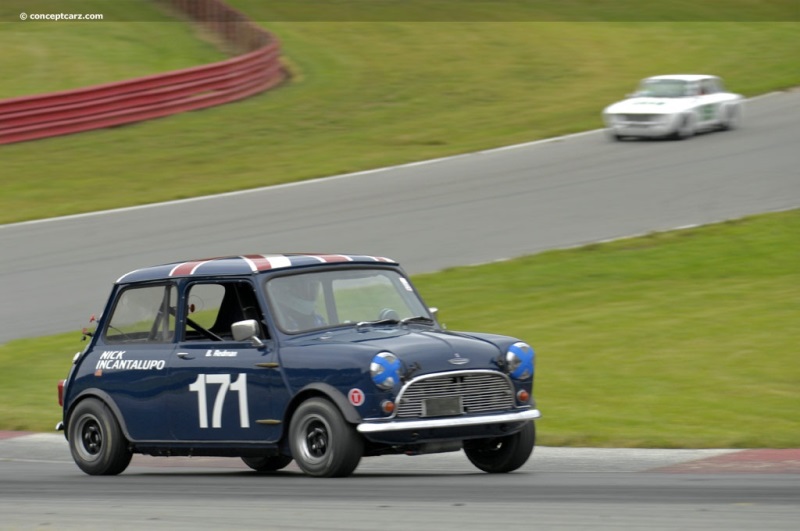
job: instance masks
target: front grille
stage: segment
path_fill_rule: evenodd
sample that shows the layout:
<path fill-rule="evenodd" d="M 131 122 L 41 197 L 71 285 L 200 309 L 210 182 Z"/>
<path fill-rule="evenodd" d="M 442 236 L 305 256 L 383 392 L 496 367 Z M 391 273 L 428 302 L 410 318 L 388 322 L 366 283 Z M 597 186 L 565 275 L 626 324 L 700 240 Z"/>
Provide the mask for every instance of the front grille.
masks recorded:
<path fill-rule="evenodd" d="M 622 116 L 623 120 L 630 122 L 645 123 L 655 122 L 658 121 L 659 115 L 647 114 L 626 114 Z"/>
<path fill-rule="evenodd" d="M 424 410 L 423 401 L 434 398 L 460 398 L 464 414 L 475 414 L 506 410 L 514 408 L 514 390 L 511 381 L 503 374 L 491 371 L 472 372 L 468 371 L 454 371 L 454 372 L 423 376 L 413 380 L 404 387 L 398 396 L 396 418 L 409 418 L 422 417 Z"/>

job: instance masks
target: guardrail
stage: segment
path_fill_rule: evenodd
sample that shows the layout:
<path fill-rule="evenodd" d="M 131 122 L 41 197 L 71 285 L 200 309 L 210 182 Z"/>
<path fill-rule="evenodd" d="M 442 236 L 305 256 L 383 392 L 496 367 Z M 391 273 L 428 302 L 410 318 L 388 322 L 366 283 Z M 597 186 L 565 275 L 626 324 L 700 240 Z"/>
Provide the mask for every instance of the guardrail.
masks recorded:
<path fill-rule="evenodd" d="M 74 133 L 136 122 L 218 105 L 242 99 L 264 91 L 282 82 L 287 76 L 280 63 L 280 44 L 272 35 L 220 0 L 159 0 L 182 11 L 194 21 L 217 33 L 227 44 L 244 53 L 225 61 L 129 80 L 46 94 L 0 100 L 0 145 Z"/>

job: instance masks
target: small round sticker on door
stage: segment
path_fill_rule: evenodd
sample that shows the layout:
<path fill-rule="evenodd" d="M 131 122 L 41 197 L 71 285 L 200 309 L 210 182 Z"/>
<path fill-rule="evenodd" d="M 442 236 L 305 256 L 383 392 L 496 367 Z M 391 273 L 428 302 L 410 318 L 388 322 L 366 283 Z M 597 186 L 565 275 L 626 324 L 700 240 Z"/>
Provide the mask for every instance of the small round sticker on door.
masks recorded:
<path fill-rule="evenodd" d="M 365 397 L 364 392 L 357 388 L 352 388 L 348 394 L 348 398 L 351 404 L 355 406 L 361 406 L 364 402 Z"/>

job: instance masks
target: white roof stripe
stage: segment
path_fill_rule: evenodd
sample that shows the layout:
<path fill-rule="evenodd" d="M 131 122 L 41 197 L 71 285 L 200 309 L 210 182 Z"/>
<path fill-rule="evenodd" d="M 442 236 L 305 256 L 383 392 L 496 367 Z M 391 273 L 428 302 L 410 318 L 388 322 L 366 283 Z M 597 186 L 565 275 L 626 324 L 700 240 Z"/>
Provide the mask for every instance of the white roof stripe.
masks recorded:
<path fill-rule="evenodd" d="M 137 270 L 130 271 L 126 273 L 117 279 L 116 282 L 117 283 L 121 282 L 124 278 L 137 272 L 143 270 L 141 269 L 135 269 Z"/>
<path fill-rule="evenodd" d="M 248 265 L 250 267 L 251 271 L 255 273 L 256 271 L 257 273 L 258 269 L 255 263 L 250 259 L 245 256 L 240 256 L 239 258 L 243 259 Z"/>
<path fill-rule="evenodd" d="M 200 262 L 192 268 L 192 269 L 189 274 L 189 275 L 193 275 L 199 267 L 212 261 L 210 260 L 206 260 Z"/>
<path fill-rule="evenodd" d="M 290 267 L 291 263 L 290 259 L 284 255 L 262 255 L 270 264 L 273 269 L 280 268 Z"/>

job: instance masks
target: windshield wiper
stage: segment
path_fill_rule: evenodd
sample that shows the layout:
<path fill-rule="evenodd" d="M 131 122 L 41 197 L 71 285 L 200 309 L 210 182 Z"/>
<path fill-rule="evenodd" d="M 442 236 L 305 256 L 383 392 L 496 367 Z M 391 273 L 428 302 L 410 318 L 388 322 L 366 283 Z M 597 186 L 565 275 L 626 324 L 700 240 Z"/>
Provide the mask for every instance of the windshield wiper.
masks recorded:
<path fill-rule="evenodd" d="M 415 323 L 426 324 L 430 325 L 434 324 L 434 320 L 428 317 L 424 316 L 414 316 L 412 317 L 405 318 L 398 322 L 402 325 L 407 325 L 411 323 Z"/>
<path fill-rule="evenodd" d="M 425 316 L 415 316 L 411 317 L 408 317 L 401 320 L 390 318 L 371 321 L 361 321 L 356 324 L 356 328 L 357 330 L 366 326 L 397 325 L 421 324 L 430 325 L 434 324 L 434 320 Z"/>
<path fill-rule="evenodd" d="M 381 319 L 373 321 L 361 321 L 356 324 L 356 330 L 357 330 L 365 326 L 385 325 L 392 324 L 398 324 L 401 322 L 396 319 Z"/>

